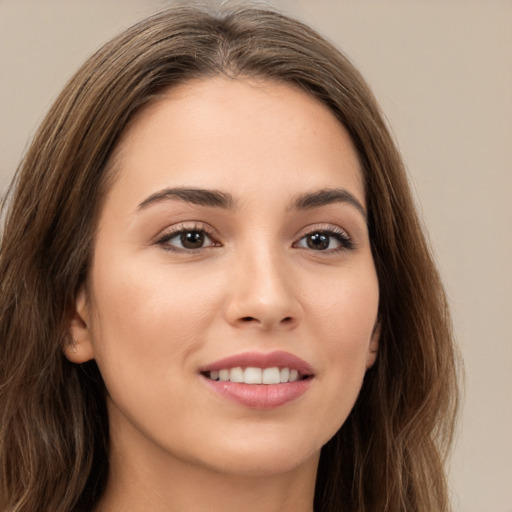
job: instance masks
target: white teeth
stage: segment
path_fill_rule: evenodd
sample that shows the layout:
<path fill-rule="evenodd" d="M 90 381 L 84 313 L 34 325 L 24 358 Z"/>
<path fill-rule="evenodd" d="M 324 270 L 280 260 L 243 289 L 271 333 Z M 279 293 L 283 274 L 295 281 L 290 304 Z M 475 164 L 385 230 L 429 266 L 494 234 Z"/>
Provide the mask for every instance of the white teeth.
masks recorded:
<path fill-rule="evenodd" d="M 242 368 L 238 367 L 230 369 L 230 379 L 228 379 L 232 382 L 236 382 L 240 383 L 244 382 L 244 372 Z"/>
<path fill-rule="evenodd" d="M 280 373 L 279 368 L 275 367 L 271 368 L 265 368 L 262 372 L 262 383 L 265 384 L 276 384 L 280 383 Z"/>
<path fill-rule="evenodd" d="M 209 372 L 209 379 L 225 382 L 241 383 L 250 384 L 274 384 L 294 382 L 302 378 L 296 369 L 272 367 L 263 369 L 254 367 L 240 368 L 242 367 L 236 367 L 229 369 L 213 370 Z"/>
<path fill-rule="evenodd" d="M 261 384 L 262 382 L 262 369 L 260 368 L 249 367 L 244 370 L 244 383 L 249 384 Z"/>

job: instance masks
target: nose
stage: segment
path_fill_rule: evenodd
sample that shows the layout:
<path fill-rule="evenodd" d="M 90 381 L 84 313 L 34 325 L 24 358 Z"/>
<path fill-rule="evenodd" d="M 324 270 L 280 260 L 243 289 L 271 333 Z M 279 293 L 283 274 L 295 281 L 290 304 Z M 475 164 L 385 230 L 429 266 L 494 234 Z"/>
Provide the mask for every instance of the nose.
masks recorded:
<path fill-rule="evenodd" d="M 290 266 L 286 264 L 286 258 L 280 257 L 267 248 L 252 254 L 242 256 L 232 268 L 228 303 L 226 307 L 226 319 L 228 323 L 239 328 L 267 330 L 289 330 L 294 328 L 300 323 L 302 316 L 302 309 L 298 296 L 297 283 L 294 281 Z"/>

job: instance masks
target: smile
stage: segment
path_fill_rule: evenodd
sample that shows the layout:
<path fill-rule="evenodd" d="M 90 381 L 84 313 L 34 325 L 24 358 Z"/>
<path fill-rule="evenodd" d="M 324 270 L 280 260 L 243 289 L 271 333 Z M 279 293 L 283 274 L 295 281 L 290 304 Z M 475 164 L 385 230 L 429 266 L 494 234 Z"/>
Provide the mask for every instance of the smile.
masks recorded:
<path fill-rule="evenodd" d="M 261 353 L 253 352 L 240 354 L 220 360 L 200 369 L 200 374 L 203 380 L 216 395 L 245 407 L 256 409 L 274 409 L 285 405 L 296 400 L 306 393 L 315 377 L 312 367 L 302 359 L 292 354 L 281 351 L 276 351 L 269 353 Z"/>
<path fill-rule="evenodd" d="M 252 384 L 265 384 L 267 385 L 294 382 L 307 377 L 303 375 L 297 370 L 286 367 L 281 368 L 277 367 L 262 368 L 254 367 L 241 368 L 243 367 L 236 367 L 230 369 L 228 368 L 206 372 L 206 376 L 215 381 L 239 383 Z"/>

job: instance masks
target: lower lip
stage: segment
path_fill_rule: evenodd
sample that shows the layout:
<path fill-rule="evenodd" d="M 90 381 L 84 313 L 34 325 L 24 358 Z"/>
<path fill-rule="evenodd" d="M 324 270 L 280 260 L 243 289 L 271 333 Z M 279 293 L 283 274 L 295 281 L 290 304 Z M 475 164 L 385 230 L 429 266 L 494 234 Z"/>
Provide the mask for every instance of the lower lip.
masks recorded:
<path fill-rule="evenodd" d="M 301 397 L 308 389 L 311 383 L 312 378 L 297 381 L 289 383 L 275 384 L 249 384 L 220 381 L 215 381 L 203 376 L 201 377 L 211 389 L 221 396 L 247 407 L 255 409 L 274 409 L 285 405 Z"/>

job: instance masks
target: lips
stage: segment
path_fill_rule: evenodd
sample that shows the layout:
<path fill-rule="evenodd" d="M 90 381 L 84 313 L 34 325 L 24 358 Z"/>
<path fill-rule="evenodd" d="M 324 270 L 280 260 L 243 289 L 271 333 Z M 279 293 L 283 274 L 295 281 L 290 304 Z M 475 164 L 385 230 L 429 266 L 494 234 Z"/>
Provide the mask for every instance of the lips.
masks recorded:
<path fill-rule="evenodd" d="M 281 351 L 275 351 L 268 353 L 259 353 L 253 352 L 240 354 L 219 360 L 200 369 L 200 374 L 209 387 L 222 397 L 229 399 L 247 407 L 259 409 L 269 409 L 282 406 L 302 396 L 308 389 L 314 376 L 312 367 L 302 359 L 290 353 Z"/>

